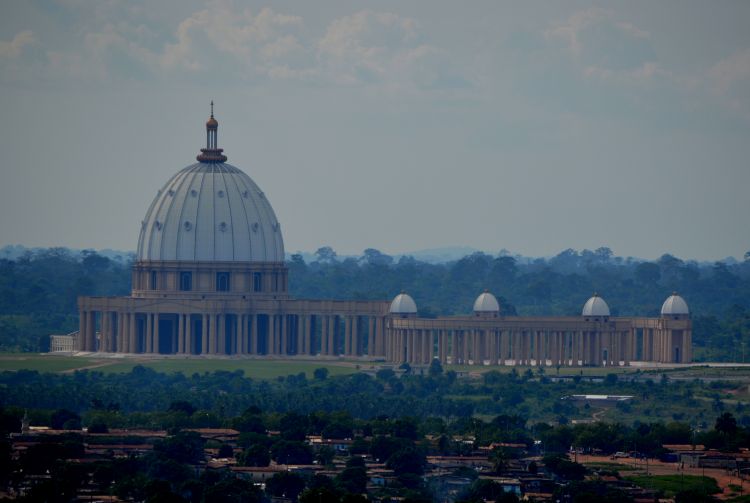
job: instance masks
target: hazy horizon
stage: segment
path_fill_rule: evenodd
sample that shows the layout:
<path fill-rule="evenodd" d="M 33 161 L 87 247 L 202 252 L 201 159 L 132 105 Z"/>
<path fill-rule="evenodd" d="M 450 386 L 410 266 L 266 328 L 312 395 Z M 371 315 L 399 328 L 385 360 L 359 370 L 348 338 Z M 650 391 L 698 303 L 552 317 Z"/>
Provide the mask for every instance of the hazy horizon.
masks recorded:
<path fill-rule="evenodd" d="M 371 246 L 391 255 L 463 245 L 495 253 L 504 248 L 528 257 L 548 257 L 567 249 L 611 248 L 616 255 L 655 259 L 665 253 L 696 260 L 740 259 L 750 248 L 750 167 L 750 31 L 746 29 L 750 6 L 747 2 L 511 3 L 394 2 L 230 2 L 99 3 L 10 1 L 0 6 L 0 104 L 4 112 L 1 123 L 0 245 L 134 250 L 140 223 L 158 189 L 176 172 L 192 162 L 203 143 L 209 100 L 215 100 L 220 143 L 231 163 L 248 173 L 266 193 L 281 223 L 287 252 L 312 251 L 327 244 L 343 255 L 356 255 Z"/>

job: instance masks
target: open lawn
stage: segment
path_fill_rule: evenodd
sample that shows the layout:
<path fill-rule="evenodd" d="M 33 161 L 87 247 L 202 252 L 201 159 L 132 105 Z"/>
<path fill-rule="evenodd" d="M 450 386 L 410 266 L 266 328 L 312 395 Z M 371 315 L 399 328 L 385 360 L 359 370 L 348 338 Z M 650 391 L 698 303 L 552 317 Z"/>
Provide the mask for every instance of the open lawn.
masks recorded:
<path fill-rule="evenodd" d="M 657 476 L 630 476 L 626 478 L 641 487 L 651 489 L 662 491 L 668 497 L 673 497 L 677 492 L 685 490 L 693 490 L 703 492 L 707 494 L 716 494 L 722 492 L 714 478 L 690 475 L 659 475 Z"/>
<path fill-rule="evenodd" d="M 15 371 L 23 369 L 44 372 L 70 372 L 81 369 L 89 369 L 104 372 L 129 372 L 134 366 L 139 365 L 161 372 L 181 372 L 187 375 L 221 370 L 228 371 L 243 370 L 246 377 L 258 379 L 274 379 L 278 377 L 304 372 L 308 378 L 312 378 L 315 369 L 323 367 L 329 369 L 329 375 L 340 375 L 358 372 L 357 363 L 344 361 L 279 360 L 251 359 L 167 358 L 149 357 L 115 358 L 83 357 L 27 353 L 20 354 L 0 353 L 0 371 L 8 370 Z M 359 363 L 362 369 L 370 368 L 370 363 Z"/>
<path fill-rule="evenodd" d="M 59 372 L 68 371 L 92 365 L 96 363 L 96 359 L 86 357 L 58 356 L 53 356 L 44 354 L 30 353 L 0 353 L 0 371 L 13 371 L 25 369 L 28 370 L 35 370 L 41 372 Z"/>
<path fill-rule="evenodd" d="M 128 372 L 137 364 L 165 373 L 176 372 L 181 372 L 187 375 L 221 370 L 226 371 L 243 370 L 246 377 L 258 379 L 274 379 L 278 377 L 303 372 L 311 379 L 316 368 L 326 367 L 329 371 L 329 375 L 340 375 L 354 373 L 358 371 L 355 366 L 351 364 L 326 361 L 315 362 L 307 361 L 272 360 L 197 359 L 166 359 L 148 362 L 121 361 L 97 370 L 108 372 Z"/>

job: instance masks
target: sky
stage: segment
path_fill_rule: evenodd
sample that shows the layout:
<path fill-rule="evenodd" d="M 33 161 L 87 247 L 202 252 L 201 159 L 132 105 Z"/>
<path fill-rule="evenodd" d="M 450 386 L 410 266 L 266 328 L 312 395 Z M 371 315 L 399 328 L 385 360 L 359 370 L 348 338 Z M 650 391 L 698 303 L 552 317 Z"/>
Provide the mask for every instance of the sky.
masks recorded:
<path fill-rule="evenodd" d="M 287 253 L 331 246 L 340 254 L 356 254 L 371 247 L 393 254 L 429 248 L 468 246 L 494 253 L 503 249 L 529 256 L 551 256 L 565 249 L 610 247 L 616 255 L 654 259 L 665 253 L 701 261 L 743 256 L 750 248 L 750 2 L 701 0 L 605 2 L 402 1 L 240 2 L 61 0 L 48 2 L 4 0 L 0 5 L 0 244 L 135 250 L 141 221 L 158 189 L 178 170 L 193 162 L 205 140 L 204 126 L 212 99 L 219 124 L 219 141 L 230 161 L 262 186 L 282 225 Z"/>

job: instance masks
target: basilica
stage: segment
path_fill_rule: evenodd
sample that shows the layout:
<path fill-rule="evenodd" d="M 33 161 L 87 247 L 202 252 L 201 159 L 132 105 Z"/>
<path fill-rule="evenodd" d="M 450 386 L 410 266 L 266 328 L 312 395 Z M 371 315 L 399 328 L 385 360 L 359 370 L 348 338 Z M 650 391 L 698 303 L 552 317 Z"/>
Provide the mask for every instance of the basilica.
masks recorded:
<path fill-rule="evenodd" d="M 229 164 L 218 142 L 218 123 L 212 112 L 206 124 L 206 143 L 195 163 L 177 172 L 158 192 L 141 223 L 136 259 L 132 273 L 132 293 L 126 297 L 79 297 L 80 329 L 73 337 L 72 347 L 81 352 L 180 355 L 234 355 L 238 357 L 286 358 L 297 355 L 313 358 L 342 358 L 428 365 L 434 358 L 445 364 L 484 365 L 625 366 L 633 362 L 686 363 L 691 361 L 691 323 L 688 306 L 682 297 L 673 293 L 663 304 L 660 317 L 612 317 L 605 299 L 596 294 L 584 303 L 580 317 L 505 317 L 491 292 L 478 292 L 471 316 L 420 318 L 415 300 L 403 291 L 391 301 L 300 299 L 290 297 L 281 226 L 265 194 L 246 173 Z"/>

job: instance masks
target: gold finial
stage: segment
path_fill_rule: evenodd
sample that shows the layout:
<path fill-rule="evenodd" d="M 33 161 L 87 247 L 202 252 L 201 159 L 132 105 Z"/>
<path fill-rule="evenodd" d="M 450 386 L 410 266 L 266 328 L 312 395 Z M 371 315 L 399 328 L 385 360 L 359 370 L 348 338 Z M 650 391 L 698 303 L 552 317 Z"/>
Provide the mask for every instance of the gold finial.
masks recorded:
<path fill-rule="evenodd" d="M 210 117 L 213 118 L 214 116 L 214 103 L 212 99 L 210 104 L 211 108 L 211 113 Z"/>

